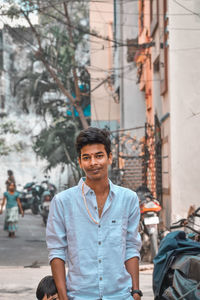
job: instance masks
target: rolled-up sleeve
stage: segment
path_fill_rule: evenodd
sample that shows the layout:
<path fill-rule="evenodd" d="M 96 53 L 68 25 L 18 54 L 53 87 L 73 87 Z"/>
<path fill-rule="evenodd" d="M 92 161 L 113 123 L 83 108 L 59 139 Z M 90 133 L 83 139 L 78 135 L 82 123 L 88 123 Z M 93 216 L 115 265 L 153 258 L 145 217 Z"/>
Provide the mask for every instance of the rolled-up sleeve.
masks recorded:
<path fill-rule="evenodd" d="M 140 214 L 139 201 L 137 195 L 138 194 L 134 194 L 131 205 L 131 211 L 128 220 L 128 224 L 126 240 L 126 253 L 125 260 L 127 260 L 133 257 L 139 257 L 140 259 L 141 240 L 141 237 L 138 231 L 139 224 L 140 218 Z"/>
<path fill-rule="evenodd" d="M 65 224 L 64 216 L 64 212 L 63 205 L 59 198 L 56 196 L 52 199 L 48 220 L 46 230 L 46 238 L 47 246 L 49 253 L 49 262 L 51 262 L 51 260 L 55 258 L 59 258 L 63 260 L 64 261 L 66 261 L 67 257 L 66 256 L 67 240 Z"/>

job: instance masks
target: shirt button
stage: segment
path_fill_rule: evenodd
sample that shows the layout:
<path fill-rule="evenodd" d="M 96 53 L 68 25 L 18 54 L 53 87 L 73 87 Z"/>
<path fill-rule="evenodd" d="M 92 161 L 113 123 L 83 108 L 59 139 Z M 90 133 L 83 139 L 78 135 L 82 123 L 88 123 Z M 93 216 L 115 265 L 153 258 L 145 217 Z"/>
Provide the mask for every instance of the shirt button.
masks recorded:
<path fill-rule="evenodd" d="M 98 244 L 101 245 L 101 241 L 99 241 Z"/>
<path fill-rule="evenodd" d="M 97 206 L 93 207 L 96 209 L 97 209 Z"/>
<path fill-rule="evenodd" d="M 99 223 L 98 227 L 100 228 L 101 226 Z"/>
<path fill-rule="evenodd" d="M 101 263 L 101 259 L 100 258 L 99 263 Z"/>
<path fill-rule="evenodd" d="M 104 278 L 100 277 L 100 281 Z"/>

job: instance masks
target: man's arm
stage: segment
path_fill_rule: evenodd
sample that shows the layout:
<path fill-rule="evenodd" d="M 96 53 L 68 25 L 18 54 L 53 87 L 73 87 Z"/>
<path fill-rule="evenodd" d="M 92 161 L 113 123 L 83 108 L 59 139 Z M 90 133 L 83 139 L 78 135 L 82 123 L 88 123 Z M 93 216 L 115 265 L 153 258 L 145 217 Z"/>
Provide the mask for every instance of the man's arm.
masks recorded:
<path fill-rule="evenodd" d="M 65 266 L 65 262 L 62 260 L 58 258 L 54 258 L 51 262 L 51 268 L 53 277 L 58 291 L 59 299 L 60 300 L 68 300 L 67 294 L 66 283 L 66 277 Z"/>
<path fill-rule="evenodd" d="M 67 293 L 66 283 L 65 264 L 67 253 L 66 254 L 67 244 L 67 238 L 65 224 L 64 210 L 61 201 L 56 196 L 52 199 L 51 203 L 48 220 L 46 230 L 46 237 L 47 245 L 49 252 L 49 259 L 51 266 L 52 272 L 58 292 L 60 300 L 68 300 Z"/>
<path fill-rule="evenodd" d="M 132 288 L 135 290 L 139 290 L 139 259 L 138 257 L 134 257 L 129 259 L 125 262 L 125 265 L 128 272 L 129 273 L 130 273 L 132 280 Z M 136 300 L 140 300 L 140 296 L 138 294 L 134 294 L 133 297 Z"/>
<path fill-rule="evenodd" d="M 126 239 L 126 249 L 125 266 L 127 270 L 130 274 L 132 279 L 132 288 L 135 290 L 139 290 L 139 262 L 140 254 L 141 242 L 141 238 L 139 233 L 138 230 L 140 218 L 140 210 L 138 197 L 135 193 L 132 197 L 132 199 L 130 207 L 130 212 L 128 220 L 127 232 Z M 136 292 L 132 297 L 136 300 L 140 300 L 141 298 Z"/>

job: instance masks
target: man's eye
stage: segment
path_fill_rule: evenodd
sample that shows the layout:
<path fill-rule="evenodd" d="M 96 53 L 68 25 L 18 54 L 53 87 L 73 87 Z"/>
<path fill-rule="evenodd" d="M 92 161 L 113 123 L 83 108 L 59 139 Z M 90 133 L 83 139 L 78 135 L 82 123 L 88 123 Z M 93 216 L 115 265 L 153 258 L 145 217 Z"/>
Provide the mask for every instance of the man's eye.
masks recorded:
<path fill-rule="evenodd" d="M 104 155 L 101 154 L 97 155 L 97 158 L 102 158 L 103 156 Z"/>
<path fill-rule="evenodd" d="M 90 159 L 88 158 L 90 157 L 84 157 L 81 159 L 86 160 Z"/>

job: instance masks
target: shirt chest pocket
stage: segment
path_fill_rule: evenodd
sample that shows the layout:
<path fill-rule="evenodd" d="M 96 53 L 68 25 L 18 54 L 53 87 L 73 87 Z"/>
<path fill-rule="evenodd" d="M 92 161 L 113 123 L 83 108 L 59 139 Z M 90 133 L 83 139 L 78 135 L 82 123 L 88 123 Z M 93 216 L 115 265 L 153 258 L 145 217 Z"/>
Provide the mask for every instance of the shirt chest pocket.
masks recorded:
<path fill-rule="evenodd" d="M 122 220 L 118 220 L 114 219 L 109 222 L 109 240 L 111 245 L 115 245 L 116 246 L 121 244 L 123 240 L 123 224 Z"/>

